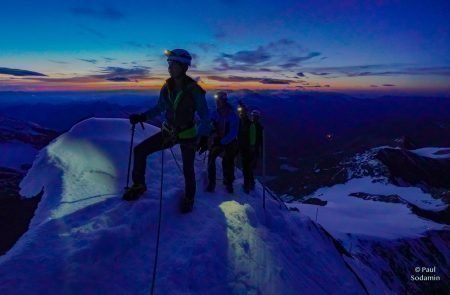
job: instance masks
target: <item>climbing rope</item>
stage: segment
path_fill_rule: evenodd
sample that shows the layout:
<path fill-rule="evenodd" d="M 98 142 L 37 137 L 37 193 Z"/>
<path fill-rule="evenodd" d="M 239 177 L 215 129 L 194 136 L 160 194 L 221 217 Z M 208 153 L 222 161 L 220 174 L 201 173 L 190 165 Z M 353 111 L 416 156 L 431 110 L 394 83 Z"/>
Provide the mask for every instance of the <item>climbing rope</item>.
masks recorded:
<path fill-rule="evenodd" d="M 183 172 L 181 166 L 176 158 L 174 153 L 171 146 L 170 148 L 169 148 L 175 162 L 181 174 L 183 174 Z"/>
<path fill-rule="evenodd" d="M 153 295 L 154 293 L 155 284 L 156 276 L 157 264 L 159 251 L 160 237 L 161 226 L 162 212 L 163 187 L 164 167 L 164 136 L 162 133 L 163 139 L 161 148 L 161 166 L 160 187 L 160 199 L 159 210 L 158 225 L 155 254 L 153 272 L 152 281 L 151 294 Z"/>

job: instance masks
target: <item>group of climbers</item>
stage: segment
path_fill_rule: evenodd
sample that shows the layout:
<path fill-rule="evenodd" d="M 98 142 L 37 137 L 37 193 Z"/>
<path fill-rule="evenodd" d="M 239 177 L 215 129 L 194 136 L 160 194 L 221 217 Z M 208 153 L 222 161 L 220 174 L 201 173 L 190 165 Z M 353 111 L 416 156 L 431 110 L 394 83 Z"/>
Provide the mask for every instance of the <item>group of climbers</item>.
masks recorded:
<path fill-rule="evenodd" d="M 209 149 L 208 164 L 208 183 L 206 190 L 210 192 L 214 191 L 216 183 L 216 158 L 222 153 L 223 183 L 229 193 L 233 193 L 235 159 L 240 153 L 244 178 L 244 190 L 247 194 L 254 188 L 255 184 L 253 173 L 258 158 L 262 151 L 262 127 L 259 122 L 260 114 L 257 110 L 252 111 L 249 117 L 245 105 L 239 105 L 238 114 L 228 101 L 227 94 L 221 90 L 215 94 L 216 110 L 209 114 L 204 91 L 193 79 L 185 74 L 191 64 L 192 57 L 186 50 L 180 49 L 166 51 L 168 66 L 168 71 L 170 75 L 161 89 L 157 104 L 146 112 L 139 114 L 131 114 L 130 119 L 131 125 L 147 121 L 165 111 L 165 119 L 161 131 L 148 138 L 134 147 L 134 154 L 132 175 L 133 185 L 123 194 L 123 199 L 129 201 L 138 199 L 146 190 L 145 178 L 146 160 L 149 155 L 157 151 L 172 147 L 176 144 L 180 144 L 185 182 L 185 192 L 184 197 L 181 201 L 181 212 L 190 212 L 193 208 L 196 186 L 194 164 L 196 150 L 201 154 Z M 197 125 L 195 122 L 195 112 L 200 119 Z"/>
<path fill-rule="evenodd" d="M 263 129 L 259 122 L 260 112 L 254 109 L 249 115 L 245 104 L 239 103 L 238 114 L 230 104 L 225 92 L 221 91 L 216 93 L 215 97 L 216 103 L 216 109 L 212 114 L 211 119 L 213 128 L 213 132 L 211 136 L 212 142 L 208 159 L 208 185 L 206 189 L 209 192 L 213 192 L 216 184 L 216 173 L 215 160 L 219 154 L 223 154 L 222 165 L 223 173 L 223 183 L 229 193 L 233 193 L 234 171 L 236 156 L 240 154 L 244 179 L 243 191 L 247 194 L 254 189 L 255 183 L 253 172 L 256 167 L 257 160 L 261 154 L 262 150 L 262 143 Z"/>
<path fill-rule="evenodd" d="M 234 164 L 235 158 L 238 152 L 238 146 L 237 139 L 239 124 L 239 119 L 234 109 L 229 103 L 225 92 L 218 92 L 215 94 L 216 110 L 211 113 L 211 121 L 213 129 L 213 132 L 211 136 L 212 144 L 209 152 L 208 161 L 208 185 L 206 189 L 209 192 L 213 192 L 216 184 L 216 167 L 215 163 L 218 156 L 223 153 L 222 167 L 223 169 L 223 183 L 229 193 L 233 193 L 234 169 Z"/>

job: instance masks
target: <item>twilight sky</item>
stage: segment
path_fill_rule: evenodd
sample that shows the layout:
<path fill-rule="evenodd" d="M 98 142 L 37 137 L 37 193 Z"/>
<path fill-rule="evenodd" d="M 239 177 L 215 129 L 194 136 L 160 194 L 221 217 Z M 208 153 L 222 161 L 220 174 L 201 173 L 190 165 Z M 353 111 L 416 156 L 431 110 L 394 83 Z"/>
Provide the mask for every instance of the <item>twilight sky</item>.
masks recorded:
<path fill-rule="evenodd" d="M 194 64 L 188 73 L 208 89 L 291 89 L 347 92 L 437 94 L 450 95 L 450 1 L 383 1 L 344 0 L 336 1 L 311 0 L 307 1 L 216 0 L 202 1 L 119 1 L 1 0 L 0 7 L 0 90 L 21 90 L 158 89 L 168 76 L 163 49 L 185 48 L 194 55 Z"/>

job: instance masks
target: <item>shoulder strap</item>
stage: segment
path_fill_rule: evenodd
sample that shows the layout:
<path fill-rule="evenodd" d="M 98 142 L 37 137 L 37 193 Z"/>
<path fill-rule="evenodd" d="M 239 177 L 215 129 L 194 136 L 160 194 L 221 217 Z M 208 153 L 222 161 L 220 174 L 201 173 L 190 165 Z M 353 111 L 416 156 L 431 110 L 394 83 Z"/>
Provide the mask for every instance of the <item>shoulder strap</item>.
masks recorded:
<path fill-rule="evenodd" d="M 177 93 L 176 97 L 173 103 L 173 107 L 175 111 L 176 110 L 181 100 L 181 98 L 184 92 L 184 90 L 181 90 L 181 91 Z"/>
<path fill-rule="evenodd" d="M 173 103 L 171 99 L 171 95 L 172 95 L 170 87 L 170 79 L 167 79 L 165 84 L 163 85 L 162 92 L 166 101 L 167 104 L 168 102 L 168 105 L 172 105 Z"/>
<path fill-rule="evenodd" d="M 201 86 L 199 86 L 197 82 L 195 80 L 188 76 L 186 76 L 186 84 L 185 88 L 186 90 L 191 92 L 198 91 L 205 93 L 206 93 Z"/>

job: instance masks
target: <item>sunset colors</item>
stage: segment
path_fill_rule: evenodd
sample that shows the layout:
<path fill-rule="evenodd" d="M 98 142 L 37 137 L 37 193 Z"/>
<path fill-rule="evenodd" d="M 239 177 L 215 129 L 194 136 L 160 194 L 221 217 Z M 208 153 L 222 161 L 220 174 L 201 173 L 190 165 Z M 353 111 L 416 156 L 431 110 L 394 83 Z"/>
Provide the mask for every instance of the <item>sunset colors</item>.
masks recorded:
<path fill-rule="evenodd" d="M 0 17 L 0 91 L 63 91 L 70 90 L 159 89 L 167 77 L 167 65 L 163 53 L 164 49 L 185 48 L 194 56 L 193 65 L 188 73 L 207 89 L 280 89 L 284 90 L 383 93 L 450 96 L 450 48 L 448 15 L 450 4 L 446 1 L 257 1 L 231 0 L 201 1 L 20 1 L 6 0 L 1 2 Z"/>

